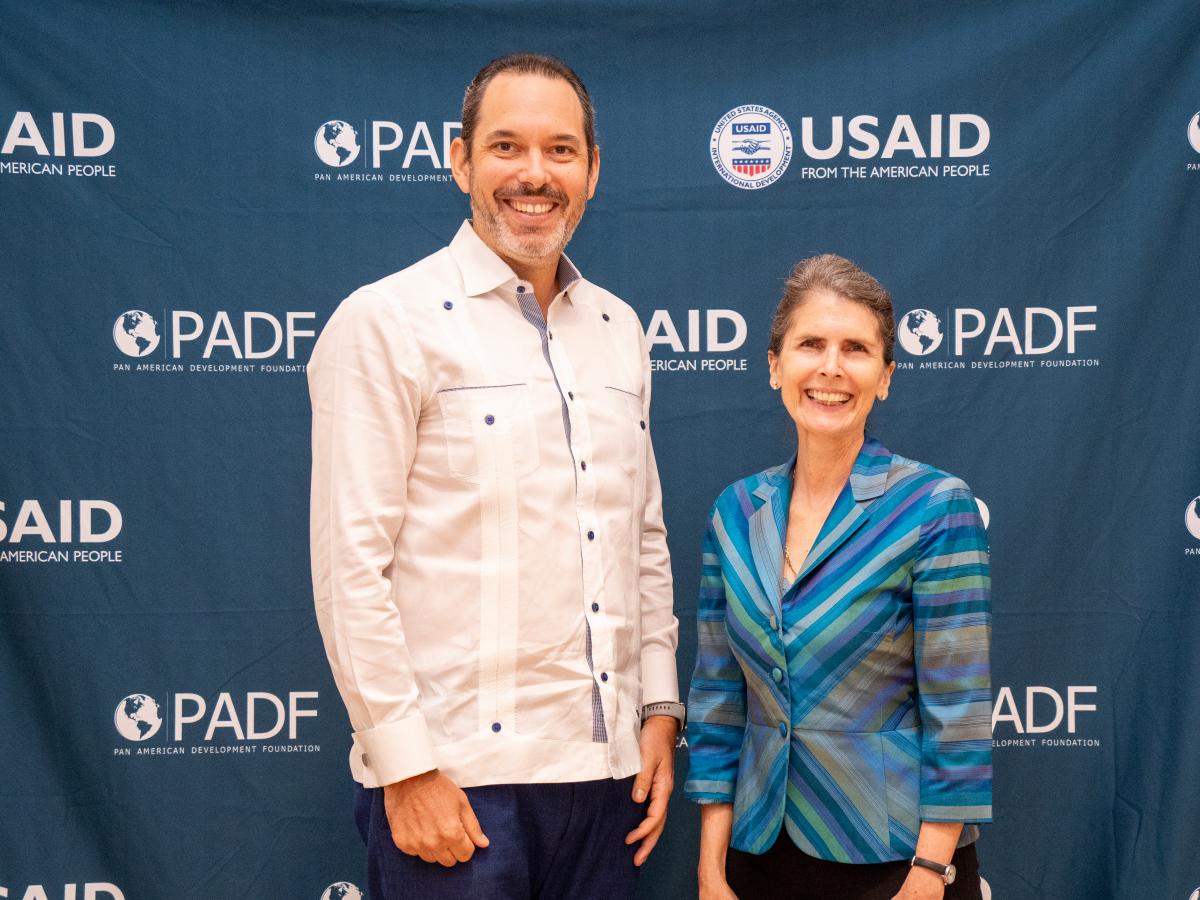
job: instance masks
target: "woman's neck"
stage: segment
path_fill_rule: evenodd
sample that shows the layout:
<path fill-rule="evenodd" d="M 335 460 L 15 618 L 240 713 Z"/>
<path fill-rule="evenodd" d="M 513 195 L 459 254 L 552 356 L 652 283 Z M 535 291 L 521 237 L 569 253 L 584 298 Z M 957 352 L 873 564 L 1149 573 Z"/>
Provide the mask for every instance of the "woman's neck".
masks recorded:
<path fill-rule="evenodd" d="M 858 454 L 865 441 L 865 436 L 861 434 L 848 439 L 819 436 L 798 432 L 797 460 L 794 473 L 793 502 L 804 504 L 825 501 L 839 493 L 849 477 Z"/>

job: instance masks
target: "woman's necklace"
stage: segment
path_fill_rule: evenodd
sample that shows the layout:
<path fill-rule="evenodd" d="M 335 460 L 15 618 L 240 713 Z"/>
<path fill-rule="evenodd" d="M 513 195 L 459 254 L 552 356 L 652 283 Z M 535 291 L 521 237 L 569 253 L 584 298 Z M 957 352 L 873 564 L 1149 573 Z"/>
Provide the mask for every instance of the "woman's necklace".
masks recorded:
<path fill-rule="evenodd" d="M 785 561 L 788 568 L 794 577 L 798 577 L 799 573 L 792 560 L 788 546 L 785 540 L 784 551 Z"/>

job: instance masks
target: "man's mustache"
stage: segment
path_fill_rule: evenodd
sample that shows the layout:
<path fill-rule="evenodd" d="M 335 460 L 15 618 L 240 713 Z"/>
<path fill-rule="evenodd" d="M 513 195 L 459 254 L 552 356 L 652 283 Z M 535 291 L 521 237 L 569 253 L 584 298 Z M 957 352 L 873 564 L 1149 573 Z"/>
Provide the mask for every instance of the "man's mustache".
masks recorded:
<path fill-rule="evenodd" d="M 565 206 L 569 202 L 566 194 L 547 186 L 537 189 L 506 189 L 496 192 L 496 197 L 501 200 L 537 198 L 550 200 Z"/>

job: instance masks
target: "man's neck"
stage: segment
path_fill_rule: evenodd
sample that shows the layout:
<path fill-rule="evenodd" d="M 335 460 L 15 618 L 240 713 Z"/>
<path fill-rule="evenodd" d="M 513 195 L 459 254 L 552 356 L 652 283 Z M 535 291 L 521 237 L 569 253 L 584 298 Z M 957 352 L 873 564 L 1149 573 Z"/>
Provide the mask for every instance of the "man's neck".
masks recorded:
<path fill-rule="evenodd" d="M 537 301 L 544 317 L 548 316 L 548 308 L 558 292 L 557 274 L 558 270 L 558 260 L 548 266 L 540 263 L 534 264 L 527 264 L 511 260 L 506 260 L 519 278 L 531 284 Z"/>

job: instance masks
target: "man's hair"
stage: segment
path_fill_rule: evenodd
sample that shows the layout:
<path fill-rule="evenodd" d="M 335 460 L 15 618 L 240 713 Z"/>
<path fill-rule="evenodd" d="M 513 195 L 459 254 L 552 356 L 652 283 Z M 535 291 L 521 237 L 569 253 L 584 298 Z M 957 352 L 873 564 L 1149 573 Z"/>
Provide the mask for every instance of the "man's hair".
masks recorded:
<path fill-rule="evenodd" d="M 883 358 L 886 365 L 892 363 L 895 337 L 895 326 L 891 296 L 875 278 L 849 260 L 833 254 L 822 254 L 805 259 L 796 264 L 786 281 L 784 293 L 773 316 L 768 349 L 778 355 L 793 313 L 805 300 L 808 293 L 815 289 L 826 289 L 844 298 L 865 305 L 878 319 L 883 346 Z"/>
<path fill-rule="evenodd" d="M 486 88 L 496 76 L 503 73 L 526 74 L 536 75 L 550 79 L 558 78 L 564 80 L 572 87 L 581 105 L 589 171 L 592 166 L 595 143 L 595 118 L 594 109 L 589 93 L 577 73 L 561 60 L 549 55 L 530 53 L 513 53 L 492 60 L 477 73 L 465 91 L 461 116 L 461 133 L 469 158 L 480 108 Z"/>

